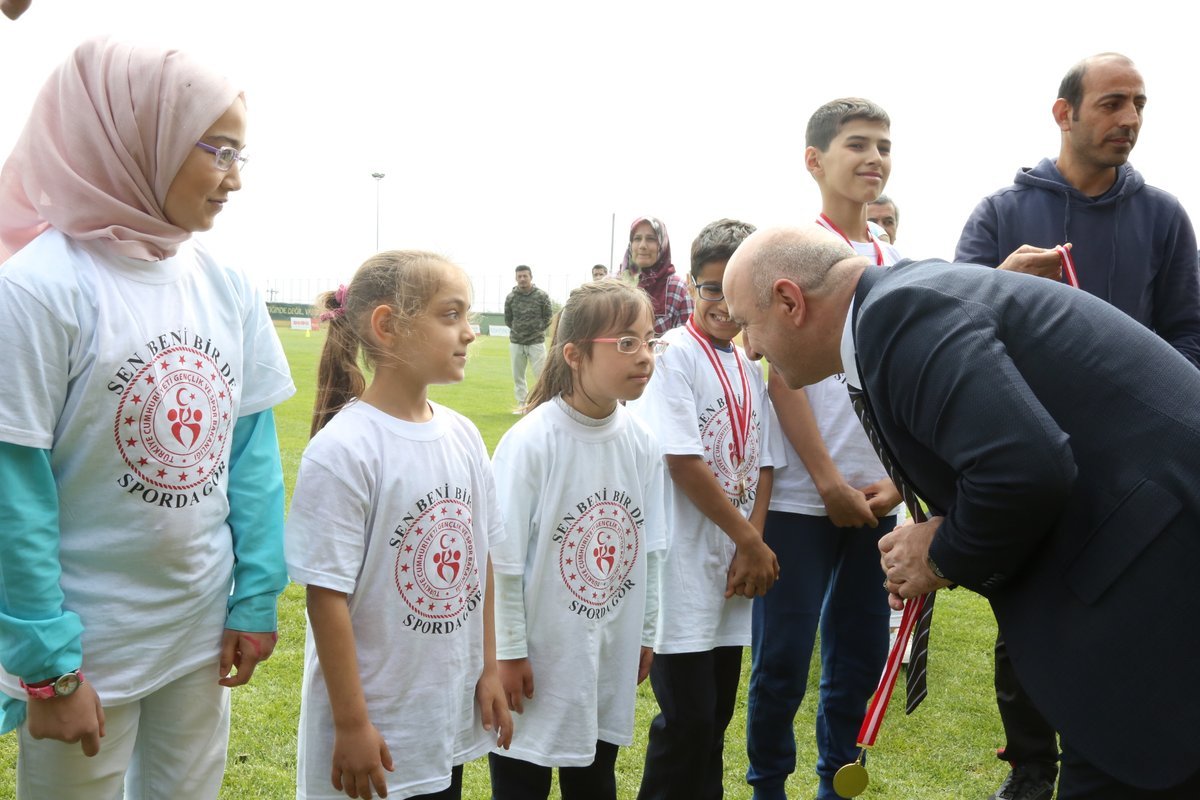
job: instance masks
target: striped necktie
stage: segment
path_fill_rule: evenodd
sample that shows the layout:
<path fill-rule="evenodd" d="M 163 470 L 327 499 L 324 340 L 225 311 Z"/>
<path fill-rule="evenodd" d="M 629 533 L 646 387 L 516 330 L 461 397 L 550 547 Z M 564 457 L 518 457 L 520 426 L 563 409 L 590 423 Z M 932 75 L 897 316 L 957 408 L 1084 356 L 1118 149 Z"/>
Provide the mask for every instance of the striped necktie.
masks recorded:
<path fill-rule="evenodd" d="M 914 520 L 919 523 L 927 521 L 927 516 L 917 496 L 894 461 L 874 426 L 865 393 L 846 382 L 852 404 L 868 438 L 886 472 L 891 479 Z M 906 675 L 906 695 L 905 712 L 910 715 L 927 696 L 927 668 L 930 634 L 936 592 L 931 592 L 924 597 L 924 605 L 915 627 L 909 666 Z"/>

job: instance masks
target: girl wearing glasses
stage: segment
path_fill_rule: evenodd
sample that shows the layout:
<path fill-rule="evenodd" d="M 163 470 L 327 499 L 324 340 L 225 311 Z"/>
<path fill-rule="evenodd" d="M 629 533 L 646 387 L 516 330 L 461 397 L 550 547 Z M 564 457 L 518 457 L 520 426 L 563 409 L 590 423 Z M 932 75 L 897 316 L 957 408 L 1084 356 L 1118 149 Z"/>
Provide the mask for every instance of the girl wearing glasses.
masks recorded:
<path fill-rule="evenodd" d="M 510 708 L 521 713 L 510 751 L 489 756 L 493 795 L 498 800 L 548 797 L 552 768 L 558 767 L 563 800 L 616 798 L 614 766 L 619 746 L 632 743 L 636 687 L 649 673 L 657 622 L 658 557 L 665 546 L 662 459 L 653 435 L 621 405 L 642 395 L 664 343 L 655 338 L 650 303 L 643 292 L 618 281 L 601 281 L 576 288 L 558 316 L 547 362 L 529 398 L 530 412 L 501 438 L 492 461 L 508 535 L 492 552 L 497 585 L 497 651 L 500 673 Z"/>
<path fill-rule="evenodd" d="M 685 280 L 677 274 L 671 260 L 670 242 L 665 224 L 653 217 L 638 217 L 631 226 L 629 243 L 619 274 L 645 292 L 652 302 L 655 333 L 660 336 L 667 331 L 684 325 L 692 314 L 693 306 Z"/>
<path fill-rule="evenodd" d="M 5 731 L 19 724 L 18 798 L 115 798 L 156 797 L 215 798 L 222 780 L 229 724 L 229 687 L 244 684 L 275 644 L 275 598 L 287 582 L 282 559 L 283 479 L 271 408 L 295 392 L 266 306 L 245 275 L 218 262 L 191 234 L 207 230 L 240 184 L 247 110 L 237 88 L 180 53 L 93 39 L 77 48 L 44 86 L 18 142 L 0 173 L 0 337 L 9 388 L 0 401 L 0 632 Z"/>

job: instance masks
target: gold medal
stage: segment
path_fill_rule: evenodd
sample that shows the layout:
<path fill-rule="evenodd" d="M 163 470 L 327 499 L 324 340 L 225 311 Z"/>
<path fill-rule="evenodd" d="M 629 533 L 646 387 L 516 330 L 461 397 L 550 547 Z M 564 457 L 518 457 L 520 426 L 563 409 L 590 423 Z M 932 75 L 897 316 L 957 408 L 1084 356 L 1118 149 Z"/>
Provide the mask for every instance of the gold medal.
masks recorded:
<path fill-rule="evenodd" d="M 843 798 L 851 798 L 856 797 L 865 791 L 869 783 L 869 776 L 862 762 L 861 753 L 859 759 L 840 768 L 835 774 L 833 781 L 833 788 L 838 795 Z"/>
<path fill-rule="evenodd" d="M 730 464 L 731 471 L 735 476 L 739 476 L 734 488 L 740 503 L 745 503 L 747 498 L 748 486 L 747 474 L 743 470 L 745 462 L 731 455 Z"/>

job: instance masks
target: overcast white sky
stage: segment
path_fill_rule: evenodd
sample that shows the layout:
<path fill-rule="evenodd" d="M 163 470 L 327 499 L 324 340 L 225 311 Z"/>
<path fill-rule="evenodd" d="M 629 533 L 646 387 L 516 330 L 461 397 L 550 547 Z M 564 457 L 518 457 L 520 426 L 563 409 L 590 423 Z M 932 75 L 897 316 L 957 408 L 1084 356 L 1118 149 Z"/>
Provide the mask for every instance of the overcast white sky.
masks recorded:
<path fill-rule="evenodd" d="M 389 0 L 206 2 L 175 0 L 38 0 L 17 23 L 0 18 L 0 154 L 10 151 L 42 81 L 79 41 L 98 33 L 193 51 L 245 88 L 250 108 L 249 165 L 242 189 L 206 236 L 211 246 L 244 266 L 263 289 L 275 288 L 278 300 L 309 300 L 319 289 L 343 280 L 376 248 L 376 172 L 380 172 L 380 247 L 427 248 L 447 254 L 472 274 L 479 310 L 498 309 L 518 263 L 532 265 L 536 282 L 559 301 L 599 263 L 609 262 L 611 218 L 616 213 L 615 261 L 619 262 L 633 217 L 654 214 L 668 225 L 677 269 L 687 271 L 689 242 L 706 222 L 727 215 L 763 225 L 808 221 L 819 211 L 819 194 L 802 165 L 804 123 L 816 106 L 841 95 L 862 95 L 881 103 L 892 115 L 893 171 L 887 190 L 902 206 L 898 246 L 909 257 L 951 257 L 963 222 L 978 200 L 1059 147 L 1050 111 L 1062 73 L 1081 56 L 1113 49 L 1134 58 L 1146 80 L 1149 103 L 1132 163 L 1153 183 L 1177 195 L 1194 216 L 1200 216 L 1194 134 L 1200 127 L 1195 65 L 1196 27 L 1179 16 L 1187 4 L 1092 2 L 758 2 L 400 2 Z"/>

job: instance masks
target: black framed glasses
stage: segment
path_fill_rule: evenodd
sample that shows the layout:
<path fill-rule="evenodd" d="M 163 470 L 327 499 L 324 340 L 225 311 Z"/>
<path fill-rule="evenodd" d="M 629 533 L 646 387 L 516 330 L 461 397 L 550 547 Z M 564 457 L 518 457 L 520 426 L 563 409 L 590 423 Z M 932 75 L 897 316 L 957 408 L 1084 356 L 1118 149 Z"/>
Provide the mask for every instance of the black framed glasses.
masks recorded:
<path fill-rule="evenodd" d="M 196 146 L 214 155 L 214 162 L 217 169 L 221 171 L 227 171 L 236 164 L 240 170 L 244 170 L 248 159 L 241 150 L 228 146 L 217 147 L 201 142 L 197 142 Z"/>
<path fill-rule="evenodd" d="M 722 284 L 719 282 L 713 282 L 697 283 L 693 277 L 692 282 L 700 299 L 710 302 L 716 302 L 724 299 Z"/>
<path fill-rule="evenodd" d="M 595 338 L 586 341 L 598 343 L 616 343 L 618 352 L 631 355 L 638 353 L 643 346 L 647 347 L 653 355 L 659 355 L 667 349 L 669 343 L 659 338 L 652 338 L 646 341 L 634 336 L 627 336 L 615 338 Z"/>

